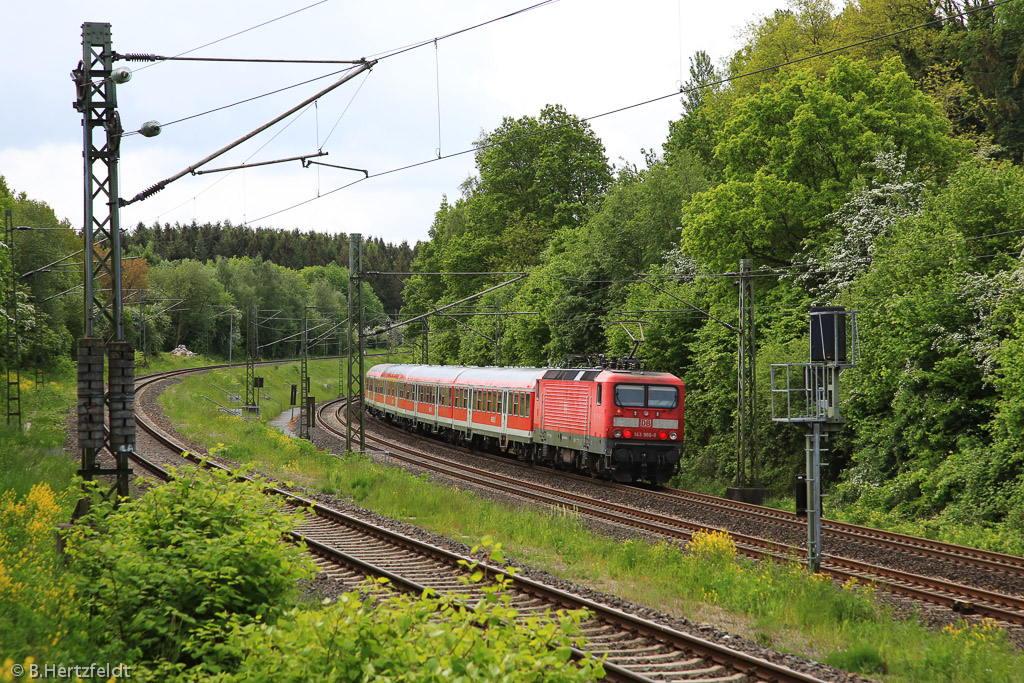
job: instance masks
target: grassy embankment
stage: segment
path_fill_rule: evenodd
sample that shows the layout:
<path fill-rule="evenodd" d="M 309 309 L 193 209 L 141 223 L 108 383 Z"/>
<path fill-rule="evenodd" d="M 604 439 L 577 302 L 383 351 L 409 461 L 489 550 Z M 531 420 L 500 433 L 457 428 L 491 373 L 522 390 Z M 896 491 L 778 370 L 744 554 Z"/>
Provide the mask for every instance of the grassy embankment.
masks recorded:
<path fill-rule="evenodd" d="M 885 607 L 878 604 L 870 587 L 852 585 L 837 587 L 822 578 L 808 578 L 799 566 L 762 566 L 739 559 L 729 538 L 715 535 L 703 538 L 687 553 L 665 544 L 615 541 L 588 530 L 576 514 L 566 510 L 540 511 L 499 505 L 471 493 L 452 490 L 399 470 L 376 465 L 363 457 L 334 458 L 317 451 L 311 444 L 291 439 L 260 423 L 243 421 L 218 412 L 214 406 L 198 397 L 213 383 L 229 382 L 230 378 L 219 370 L 216 377 L 188 379 L 162 399 L 168 413 L 185 433 L 234 461 L 254 463 L 266 473 L 328 493 L 345 496 L 372 510 L 470 543 L 486 534 L 496 537 L 512 555 L 553 572 L 667 611 L 716 624 L 779 649 L 802 654 L 888 681 L 1018 681 L 1024 673 L 1024 657 L 1013 650 L 995 624 L 952 627 L 938 634 L 912 622 L 895 621 Z M 297 367 L 262 371 L 271 390 L 297 378 Z M 315 365 L 310 375 L 337 379 L 337 362 L 329 370 Z"/>
<path fill-rule="evenodd" d="M 936 518 L 913 519 L 896 512 L 884 512 L 873 507 L 868 503 L 859 503 L 839 508 L 830 504 L 827 491 L 822 507 L 826 518 L 936 540 L 1020 556 L 1024 556 L 1024 536 L 1014 524 L 1005 522 L 980 524 L 954 523 Z M 793 512 L 795 508 L 795 499 L 791 496 L 775 494 L 764 502 L 765 506 Z M 718 482 L 701 485 L 690 482 L 686 488 L 723 497 L 728 484 Z"/>

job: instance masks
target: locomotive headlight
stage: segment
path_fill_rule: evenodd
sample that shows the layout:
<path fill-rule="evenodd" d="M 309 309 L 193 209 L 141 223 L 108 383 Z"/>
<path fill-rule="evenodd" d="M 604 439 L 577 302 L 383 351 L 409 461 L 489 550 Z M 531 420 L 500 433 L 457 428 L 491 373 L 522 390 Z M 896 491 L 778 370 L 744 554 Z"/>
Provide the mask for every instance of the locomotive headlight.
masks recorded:
<path fill-rule="evenodd" d="M 622 436 L 622 430 L 618 429 L 614 429 L 613 434 L 614 438 L 621 438 Z"/>
<path fill-rule="evenodd" d="M 628 429 L 626 429 L 623 433 L 624 438 L 628 439 L 633 437 L 632 436 L 632 431 Z"/>
<path fill-rule="evenodd" d="M 676 432 L 670 432 L 669 435 L 669 439 L 672 440 L 677 440 L 678 436 Z"/>

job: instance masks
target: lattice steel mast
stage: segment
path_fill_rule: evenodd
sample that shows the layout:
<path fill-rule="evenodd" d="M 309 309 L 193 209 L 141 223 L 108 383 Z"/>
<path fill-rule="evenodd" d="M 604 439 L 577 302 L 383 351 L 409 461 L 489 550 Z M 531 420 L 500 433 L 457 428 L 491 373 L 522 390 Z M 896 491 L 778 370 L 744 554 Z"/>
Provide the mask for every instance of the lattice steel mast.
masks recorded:
<path fill-rule="evenodd" d="M 346 405 L 346 451 L 353 451 L 353 441 L 358 441 L 358 447 L 361 452 L 365 450 L 364 414 L 362 403 L 364 392 L 364 315 L 361 286 L 362 278 L 362 243 L 361 234 L 353 233 L 350 237 L 348 299 L 348 401 Z"/>
<path fill-rule="evenodd" d="M 21 427 L 20 392 L 20 344 L 17 331 L 18 321 L 14 243 L 14 231 L 12 211 L 8 208 L 5 212 L 4 231 L 4 242 L 7 246 L 10 264 L 10 274 L 8 279 L 7 306 L 5 362 L 5 384 L 7 425 L 11 424 L 12 418 L 16 418 L 19 431 Z"/>
<path fill-rule="evenodd" d="M 739 311 L 738 338 L 737 409 L 737 466 L 736 487 L 759 486 L 757 454 L 756 405 L 756 345 L 754 320 L 752 264 L 751 259 L 741 259 L 738 284 L 738 307 Z"/>
<path fill-rule="evenodd" d="M 308 316 L 308 306 L 304 306 L 303 312 L 301 344 L 300 369 L 300 401 L 299 437 L 309 440 L 310 436 L 313 410 L 309 400 L 310 382 L 308 365 L 309 361 Z"/>
<path fill-rule="evenodd" d="M 78 94 L 73 107 L 83 115 L 84 200 L 84 338 L 78 340 L 78 406 L 79 444 L 82 455 L 82 465 L 79 474 L 88 482 L 98 475 L 115 475 L 117 496 L 128 496 L 128 452 L 134 450 L 135 438 L 134 409 L 134 349 L 124 338 L 118 172 L 119 148 L 122 132 L 116 101 L 116 82 L 126 82 L 129 72 L 114 70 L 110 23 L 86 23 L 82 25 L 83 59 L 72 74 Z M 97 455 L 105 446 L 113 456 L 117 465 L 112 469 L 97 466 Z M 103 338 L 97 338 L 96 310 L 107 327 Z M 103 364 L 104 350 L 108 358 L 107 395 L 104 399 Z M 83 499 L 76 509 L 76 517 L 87 511 L 88 502 Z M 105 134 L 101 145 L 94 138 L 97 128 L 102 128 Z M 95 246 L 105 240 L 110 250 L 102 254 Z M 105 407 L 108 411 L 109 436 L 104 435 Z"/>

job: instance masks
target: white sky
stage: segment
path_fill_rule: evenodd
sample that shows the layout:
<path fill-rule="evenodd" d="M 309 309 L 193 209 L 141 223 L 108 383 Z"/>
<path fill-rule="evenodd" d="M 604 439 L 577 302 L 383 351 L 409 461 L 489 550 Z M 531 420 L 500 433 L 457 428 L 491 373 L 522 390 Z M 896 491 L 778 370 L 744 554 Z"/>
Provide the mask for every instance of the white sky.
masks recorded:
<path fill-rule="evenodd" d="M 380 62 L 368 76 L 361 75 L 324 97 L 315 108 L 296 115 L 205 166 L 213 168 L 327 151 L 322 161 L 378 173 L 435 157 L 439 146 L 438 87 L 440 91 L 440 147 L 442 155 L 469 149 L 482 132 L 496 129 L 504 116 L 538 115 L 545 104 L 561 104 L 573 115 L 588 117 L 674 92 L 688 76 L 689 56 L 703 48 L 718 64 L 740 46 L 739 34 L 748 23 L 786 4 L 784 0 L 727 0 L 720 4 L 687 0 L 562 0 L 556 3 L 439 42 Z M 175 55 L 308 5 L 315 0 L 225 2 L 221 0 L 121 1 L 7 2 L 0 44 L 0 171 L 10 187 L 50 204 L 59 216 L 81 226 L 83 185 L 81 115 L 71 107 L 76 94 L 69 74 L 82 57 L 81 24 L 86 21 L 111 22 L 115 52 Z M 362 174 L 327 168 L 302 168 L 299 161 L 229 173 L 184 177 L 150 198 L 121 210 L 122 227 L 159 222 L 224 221 L 290 229 L 355 232 L 396 242 L 424 240 L 442 196 L 458 197 L 460 183 L 474 171 L 472 153 L 369 180 L 270 218 L 258 219 L 358 179 Z M 188 56 L 314 59 L 358 59 L 448 33 L 531 5 L 536 0 L 355 2 L 330 1 Z M 119 62 L 136 71 L 131 81 L 118 87 L 118 106 L 125 130 L 135 130 L 150 118 L 164 123 L 331 72 L 335 66 L 165 62 L 156 64 Z M 196 162 L 325 87 L 338 76 L 165 128 L 159 137 L 130 136 L 122 141 L 120 195 L 127 198 Z M 642 164 L 641 148 L 660 150 L 670 122 L 681 114 L 678 96 L 591 122 L 610 160 Z M 347 109 L 330 138 L 327 134 Z"/>

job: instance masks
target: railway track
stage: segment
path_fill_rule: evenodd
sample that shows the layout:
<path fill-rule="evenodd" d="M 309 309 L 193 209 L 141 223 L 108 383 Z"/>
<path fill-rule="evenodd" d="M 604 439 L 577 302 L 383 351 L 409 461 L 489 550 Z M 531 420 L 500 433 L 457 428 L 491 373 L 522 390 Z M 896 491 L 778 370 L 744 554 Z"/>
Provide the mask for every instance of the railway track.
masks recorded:
<path fill-rule="evenodd" d="M 574 653 L 580 657 L 586 652 L 605 657 L 607 680 L 646 682 L 650 681 L 785 682 L 811 683 L 824 680 L 621 611 L 517 575 L 512 581 L 512 605 L 524 616 L 548 610 L 586 608 L 592 616 L 582 624 L 585 649 Z M 465 570 L 460 563 L 474 560 L 318 504 L 279 488 L 271 491 L 306 513 L 306 520 L 294 533 L 296 540 L 304 542 L 324 572 L 351 581 L 367 576 L 387 577 L 395 588 L 420 593 L 427 588 L 458 593 L 470 605 L 482 596 L 478 586 L 464 584 L 458 580 Z M 176 439 L 159 428 L 145 412 L 136 410 L 137 425 L 171 453 L 194 464 L 208 467 L 229 468 L 188 453 Z M 135 452 L 132 461 L 154 476 L 164 479 L 171 476 L 165 467 Z M 138 379 L 136 387 L 137 398 L 160 380 L 187 372 L 180 372 Z M 489 577 L 508 576 L 502 568 L 478 563 Z"/>
<path fill-rule="evenodd" d="M 594 518 L 660 535 L 670 540 L 686 541 L 697 531 L 726 530 L 721 528 L 682 520 L 675 516 L 578 494 L 553 486 L 466 465 L 368 434 L 366 442 L 378 444 L 392 458 L 476 485 L 518 496 L 541 504 L 567 507 Z M 822 563 L 822 572 L 838 580 L 873 583 L 895 593 L 965 613 L 975 613 L 1010 624 L 1024 624 L 1024 597 L 934 577 L 908 572 L 850 558 L 832 556 Z M 905 553 L 993 572 L 1024 576 L 1024 559 L 831 521 L 826 526 L 830 534 L 864 545 L 876 544 Z M 802 531 L 806 526 L 796 516 L 785 512 L 678 490 L 644 491 L 667 501 L 718 508 L 740 517 Z M 794 556 L 806 557 L 802 548 L 757 536 L 727 530 L 736 542 L 737 550 L 752 558 L 791 561 Z M 325 402 L 318 409 L 319 424 L 328 430 L 340 435 L 342 401 Z M 633 487 L 603 482 L 611 489 L 636 491 Z M 558 472 L 558 476 L 594 481 L 586 477 Z M 519 464 L 506 458 L 486 455 L 506 463 Z"/>

